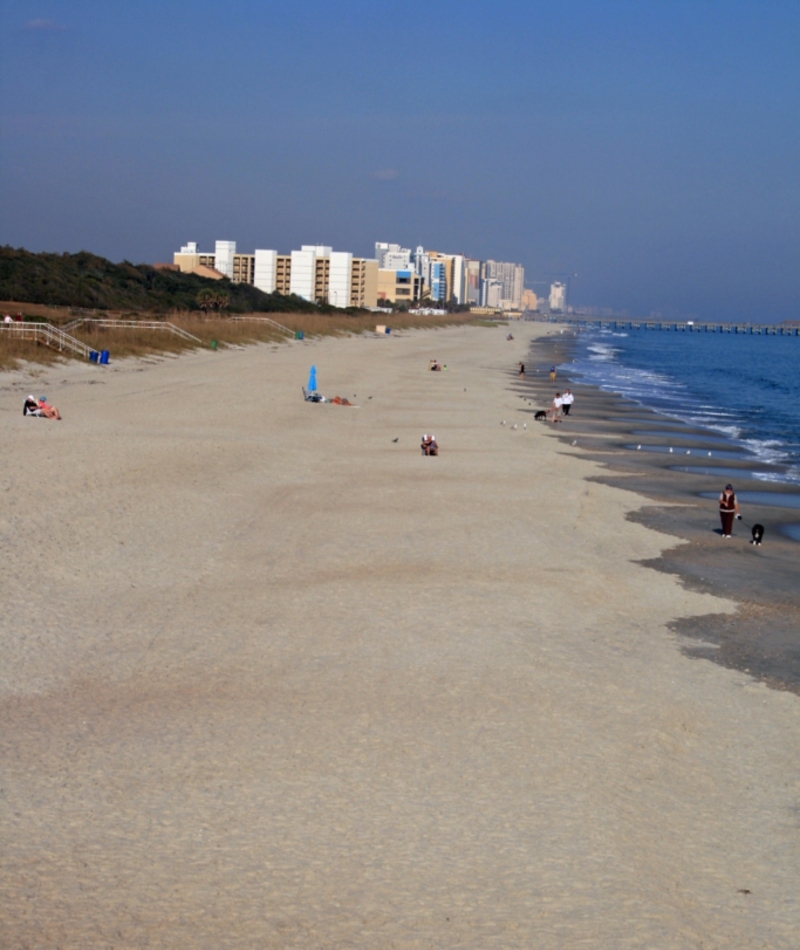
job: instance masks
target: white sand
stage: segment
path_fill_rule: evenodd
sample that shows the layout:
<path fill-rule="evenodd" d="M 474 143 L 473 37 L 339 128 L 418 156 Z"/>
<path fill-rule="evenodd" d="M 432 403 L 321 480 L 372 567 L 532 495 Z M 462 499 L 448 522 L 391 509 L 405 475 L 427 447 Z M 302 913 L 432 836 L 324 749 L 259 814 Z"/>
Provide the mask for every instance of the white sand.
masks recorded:
<path fill-rule="evenodd" d="M 635 564 L 673 541 L 624 519 L 643 499 L 584 480 L 596 470 L 521 416 L 511 374 L 537 328 L 526 326 L 508 344 L 501 329 L 472 328 L 197 354 L 163 362 L 55 368 L 32 385 L 18 372 L 0 379 L 1 735 L 0 946 L 5 950 L 48 948 L 794 948 L 800 947 L 800 701 L 710 663 L 685 658 L 665 624 L 674 617 L 734 609 L 732 604 L 683 590 L 676 580 Z M 325 394 L 356 397 L 361 409 L 306 405 L 299 390 L 313 361 Z M 22 418 L 22 398 L 33 385 L 63 411 L 61 423 Z M 419 456 L 419 436 L 432 429 L 443 448 L 438 460 Z M 449 364 L 447 373 L 427 373 L 430 356 Z"/>

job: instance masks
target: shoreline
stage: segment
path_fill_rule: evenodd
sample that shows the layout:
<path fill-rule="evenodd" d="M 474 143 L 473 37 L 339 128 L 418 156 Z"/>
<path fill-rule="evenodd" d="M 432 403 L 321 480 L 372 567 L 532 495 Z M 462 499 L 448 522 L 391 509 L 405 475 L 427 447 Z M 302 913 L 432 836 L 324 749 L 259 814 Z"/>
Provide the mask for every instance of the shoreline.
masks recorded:
<path fill-rule="evenodd" d="M 782 525 L 796 523 L 800 514 L 793 506 L 749 504 L 740 497 L 743 492 L 769 492 L 777 502 L 781 494 L 796 497 L 800 488 L 794 484 L 748 479 L 748 472 L 775 470 L 751 458 L 726 458 L 736 446 L 719 434 L 656 412 L 619 394 L 600 389 L 568 374 L 575 332 L 565 331 L 537 340 L 532 347 L 532 363 L 561 365 L 557 384 L 571 386 L 577 393 L 576 406 L 561 431 L 551 433 L 575 452 L 602 465 L 607 473 L 596 477 L 600 483 L 631 490 L 653 503 L 630 515 L 630 519 L 676 539 L 680 543 L 645 564 L 661 572 L 679 576 L 687 588 L 735 600 L 737 612 L 674 620 L 669 626 L 684 639 L 684 653 L 750 674 L 773 688 L 800 694 L 800 593 L 797 586 L 798 542 L 782 534 Z M 730 551 L 721 545 L 715 499 L 726 480 L 734 481 L 744 520 L 736 523 Z M 723 469 L 724 474 L 706 475 L 676 471 L 671 467 L 680 462 Z M 534 379 L 532 388 L 541 403 L 553 387 L 542 371 Z M 752 547 L 747 524 L 761 523 L 767 528 L 761 549 Z M 635 450 L 634 444 L 673 444 L 675 453 Z"/>

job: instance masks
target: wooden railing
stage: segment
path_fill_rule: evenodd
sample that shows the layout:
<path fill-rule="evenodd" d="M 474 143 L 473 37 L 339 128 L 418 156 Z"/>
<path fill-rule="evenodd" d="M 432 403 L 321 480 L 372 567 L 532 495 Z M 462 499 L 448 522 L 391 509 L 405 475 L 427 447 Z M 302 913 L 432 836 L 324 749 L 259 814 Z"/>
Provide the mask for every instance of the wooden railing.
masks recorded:
<path fill-rule="evenodd" d="M 15 338 L 40 342 L 60 352 L 71 352 L 88 359 L 91 349 L 88 345 L 74 338 L 63 330 L 48 323 L 20 322 L 0 323 L 0 331 L 4 332 Z"/>
<path fill-rule="evenodd" d="M 202 340 L 187 331 L 168 322 L 162 321 L 148 321 L 95 318 L 82 317 L 65 324 L 65 329 L 73 330 L 82 325 L 87 324 L 91 326 L 109 329 L 131 329 L 168 331 L 177 336 L 188 341 L 197 343 L 202 345 Z"/>
<path fill-rule="evenodd" d="M 240 315 L 235 313 L 228 318 L 234 321 L 239 321 L 243 320 L 264 323 L 280 331 L 288 334 L 293 337 L 296 332 L 268 317 L 249 314 Z"/>

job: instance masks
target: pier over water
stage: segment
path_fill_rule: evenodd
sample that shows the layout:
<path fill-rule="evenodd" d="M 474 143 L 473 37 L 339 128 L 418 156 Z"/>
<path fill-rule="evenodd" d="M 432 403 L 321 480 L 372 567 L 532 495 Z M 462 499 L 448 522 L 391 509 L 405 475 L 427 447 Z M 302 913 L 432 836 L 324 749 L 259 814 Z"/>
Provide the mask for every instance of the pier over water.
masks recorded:
<path fill-rule="evenodd" d="M 800 336 L 800 322 L 773 324 L 729 323 L 698 321 L 638 320 L 634 319 L 577 317 L 570 315 L 554 315 L 547 317 L 535 318 L 548 322 L 557 323 L 573 327 L 591 329 L 626 330 L 715 333 L 790 336 Z"/>

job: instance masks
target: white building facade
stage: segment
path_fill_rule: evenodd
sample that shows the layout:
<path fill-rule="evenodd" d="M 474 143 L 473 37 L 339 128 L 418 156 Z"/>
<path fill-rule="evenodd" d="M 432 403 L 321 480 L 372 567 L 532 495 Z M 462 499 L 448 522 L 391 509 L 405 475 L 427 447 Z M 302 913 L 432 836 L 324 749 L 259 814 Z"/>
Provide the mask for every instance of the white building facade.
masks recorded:
<path fill-rule="evenodd" d="M 234 257 L 236 254 L 236 241 L 218 241 L 215 242 L 215 269 L 230 279 L 233 279 L 234 263 Z"/>
<path fill-rule="evenodd" d="M 566 312 L 566 285 L 560 282 L 555 282 L 551 284 L 549 298 L 550 311 Z"/>

